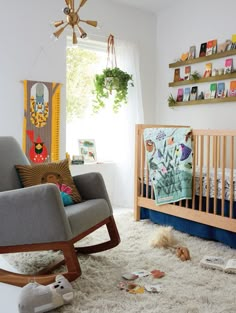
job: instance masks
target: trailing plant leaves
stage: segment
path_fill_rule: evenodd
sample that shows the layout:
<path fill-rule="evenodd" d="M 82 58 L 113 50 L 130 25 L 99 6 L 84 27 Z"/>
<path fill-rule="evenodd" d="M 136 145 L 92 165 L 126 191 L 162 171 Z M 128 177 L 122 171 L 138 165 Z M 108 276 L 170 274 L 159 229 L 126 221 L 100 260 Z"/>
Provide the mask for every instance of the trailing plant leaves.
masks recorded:
<path fill-rule="evenodd" d="M 118 112 L 122 104 L 127 104 L 128 88 L 130 86 L 134 86 L 133 81 L 132 75 L 128 74 L 128 73 L 123 71 L 116 67 L 114 68 L 105 68 L 102 73 L 95 75 L 94 84 L 95 89 L 92 94 L 95 94 L 95 98 L 93 108 L 93 112 L 98 112 L 100 109 L 105 107 L 105 100 L 109 98 L 109 97 L 114 91 L 114 101 L 112 105 L 114 112 Z"/>

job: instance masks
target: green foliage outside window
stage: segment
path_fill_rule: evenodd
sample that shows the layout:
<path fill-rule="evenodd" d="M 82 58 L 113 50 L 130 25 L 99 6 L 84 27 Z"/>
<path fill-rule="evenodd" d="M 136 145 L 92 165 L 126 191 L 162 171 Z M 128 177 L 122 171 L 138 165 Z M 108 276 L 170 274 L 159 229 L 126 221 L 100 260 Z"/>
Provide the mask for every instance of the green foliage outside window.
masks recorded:
<path fill-rule="evenodd" d="M 88 50 L 71 47 L 68 47 L 67 50 L 66 61 L 67 67 L 66 90 L 66 95 L 67 121 L 70 121 L 74 118 L 79 118 L 84 116 L 88 112 L 92 112 L 93 95 L 92 93 L 94 76 L 94 72 L 96 72 L 96 68 L 95 68 L 100 60 L 99 56 L 96 52 Z"/>

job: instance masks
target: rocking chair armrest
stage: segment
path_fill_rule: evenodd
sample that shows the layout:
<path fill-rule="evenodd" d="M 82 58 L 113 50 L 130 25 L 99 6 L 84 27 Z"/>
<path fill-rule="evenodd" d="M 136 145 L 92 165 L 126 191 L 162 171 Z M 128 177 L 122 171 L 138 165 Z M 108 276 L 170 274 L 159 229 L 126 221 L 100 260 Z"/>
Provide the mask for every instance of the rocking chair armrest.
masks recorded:
<path fill-rule="evenodd" d="M 100 199 L 104 199 L 106 200 L 108 204 L 112 215 L 112 208 L 111 204 L 105 184 L 103 177 L 100 173 L 96 172 L 92 172 L 88 173 L 74 176 L 73 177 L 74 182 L 83 200 Z"/>
<path fill-rule="evenodd" d="M 70 239 L 72 235 L 68 220 L 66 216 L 59 190 L 55 184 L 43 184 L 40 185 L 24 188 L 0 192 L 0 246 L 8 246 L 39 243 L 62 241 Z"/>

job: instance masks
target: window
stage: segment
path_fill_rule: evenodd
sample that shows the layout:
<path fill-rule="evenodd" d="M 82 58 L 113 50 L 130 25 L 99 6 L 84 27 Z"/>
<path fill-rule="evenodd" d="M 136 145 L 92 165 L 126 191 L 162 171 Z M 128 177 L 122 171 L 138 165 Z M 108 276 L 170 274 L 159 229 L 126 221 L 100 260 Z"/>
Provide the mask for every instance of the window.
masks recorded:
<path fill-rule="evenodd" d="M 104 109 L 97 113 L 92 114 L 93 99 L 96 97 L 92 94 L 93 86 L 93 79 L 96 73 L 101 73 L 107 64 L 107 44 L 93 41 L 83 40 L 75 48 L 68 46 L 67 53 L 67 105 L 66 148 L 70 155 L 79 155 L 78 139 L 94 139 L 96 144 L 97 162 L 113 161 L 116 165 L 112 177 L 116 192 L 113 198 L 117 206 L 132 206 L 133 194 L 134 145 L 135 145 L 134 131 L 136 123 L 143 123 L 143 115 L 142 98 L 140 78 L 138 50 L 132 42 L 127 42 L 119 40 L 116 41 L 116 52 L 118 67 L 127 72 L 133 75 L 134 83 L 134 87 L 130 88 L 128 98 L 128 104 L 122 107 L 118 113 L 114 113 L 111 106 L 107 105 Z"/>
<path fill-rule="evenodd" d="M 93 79 L 96 73 L 100 73 L 106 64 L 106 48 L 105 43 L 99 43 L 91 41 L 86 40 L 85 43 L 81 43 L 80 46 L 68 46 L 67 49 L 66 59 L 67 67 L 67 87 L 66 91 L 67 111 L 67 123 L 77 118 L 89 116 L 92 114 L 92 110 L 93 96 L 92 92 L 93 88 Z"/>
<path fill-rule="evenodd" d="M 100 125 L 102 124 L 103 114 L 95 114 L 92 109 L 94 97 L 93 92 L 93 79 L 97 73 L 101 73 L 107 62 L 106 45 L 107 44 L 99 42 L 85 40 L 78 46 L 68 46 L 67 49 L 66 59 L 67 69 L 66 96 L 67 125 L 66 128 L 67 137 L 66 142 L 66 151 L 68 151 L 70 155 L 78 155 L 78 139 L 81 138 L 95 139 L 98 150 L 100 150 L 100 158 L 104 159 L 104 151 L 99 144 L 99 134 L 98 130 Z"/>

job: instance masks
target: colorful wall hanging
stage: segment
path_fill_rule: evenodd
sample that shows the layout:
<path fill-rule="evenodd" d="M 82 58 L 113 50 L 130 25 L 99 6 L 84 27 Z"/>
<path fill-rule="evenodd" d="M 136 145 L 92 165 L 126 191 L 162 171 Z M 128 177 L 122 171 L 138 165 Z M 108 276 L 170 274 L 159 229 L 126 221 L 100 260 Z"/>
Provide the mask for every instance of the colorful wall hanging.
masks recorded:
<path fill-rule="evenodd" d="M 60 114 L 60 96 L 61 84 L 53 82 L 44 82 L 24 80 L 24 114 L 23 137 L 23 150 L 31 163 L 42 163 L 54 161 L 59 161 L 59 144 Z"/>

